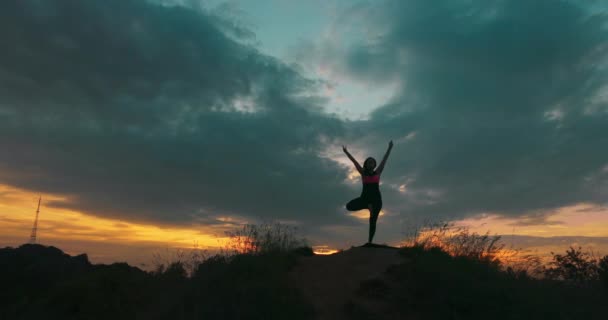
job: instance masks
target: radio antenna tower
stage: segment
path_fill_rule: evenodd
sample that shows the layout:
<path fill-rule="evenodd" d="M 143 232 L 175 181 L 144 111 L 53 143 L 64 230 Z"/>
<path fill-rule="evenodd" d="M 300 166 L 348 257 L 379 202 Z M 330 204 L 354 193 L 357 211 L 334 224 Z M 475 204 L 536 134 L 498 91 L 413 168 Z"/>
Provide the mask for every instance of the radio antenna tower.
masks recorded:
<path fill-rule="evenodd" d="M 37 207 L 35 220 L 33 226 L 30 237 L 30 242 L 31 244 L 35 244 L 37 240 L 36 239 L 37 228 L 39 212 L 40 211 L 41 195 L 39 198 L 38 207 Z"/>

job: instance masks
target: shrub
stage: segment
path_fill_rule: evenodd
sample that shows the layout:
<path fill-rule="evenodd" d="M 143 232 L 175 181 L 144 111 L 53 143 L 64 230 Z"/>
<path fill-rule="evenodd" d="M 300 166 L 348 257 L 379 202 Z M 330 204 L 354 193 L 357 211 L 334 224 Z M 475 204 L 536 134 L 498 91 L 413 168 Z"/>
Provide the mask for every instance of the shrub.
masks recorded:
<path fill-rule="evenodd" d="M 152 274 L 160 275 L 169 272 L 175 274 L 182 274 L 187 277 L 192 275 L 199 264 L 203 263 L 209 256 L 209 252 L 207 250 L 201 249 L 196 245 L 190 249 L 176 248 L 172 249 L 166 248 L 165 252 L 158 252 L 153 255 L 153 267 Z"/>
<path fill-rule="evenodd" d="M 600 259 L 598 265 L 598 269 L 599 277 L 605 288 L 608 289 L 608 255 L 607 255 Z"/>
<path fill-rule="evenodd" d="M 438 247 L 425 248 L 420 245 L 400 248 L 400 253 L 405 259 L 400 263 L 389 268 L 381 278 L 364 282 L 360 287 L 359 294 L 386 306 L 385 313 L 394 314 L 395 319 L 528 319 L 604 319 L 608 308 L 605 302 L 606 297 L 597 290 L 563 285 L 563 282 L 545 279 L 535 279 L 512 272 L 505 272 L 491 261 L 474 257 L 454 256 Z"/>
<path fill-rule="evenodd" d="M 500 243 L 500 236 L 496 235 L 492 236 L 488 233 L 484 234 L 479 234 L 471 231 L 466 227 L 455 226 L 454 224 L 445 222 L 426 222 L 423 227 L 416 228 L 406 243 L 409 245 L 428 249 L 436 247 L 456 257 L 467 257 L 498 262 L 497 258 L 500 251 L 504 249 L 504 244 Z"/>
<path fill-rule="evenodd" d="M 290 284 L 288 272 L 296 263 L 296 255 L 279 252 L 272 252 L 260 254 L 238 254 L 230 256 L 222 255 L 213 256 L 199 265 L 191 280 L 190 290 L 187 294 L 188 304 L 193 307 L 192 313 L 203 319 L 308 319 L 314 318 L 314 310 L 297 289 Z"/>
<path fill-rule="evenodd" d="M 581 246 L 577 249 L 570 247 L 564 255 L 552 253 L 554 259 L 549 264 L 551 267 L 545 269 L 545 276 L 549 279 L 563 280 L 570 283 L 578 285 L 584 285 L 599 278 L 599 270 L 597 260 L 593 258 L 592 254 L 588 252 L 583 252 Z"/>
<path fill-rule="evenodd" d="M 520 277 L 527 277 L 529 276 L 540 277 L 544 271 L 541 260 L 537 255 L 527 254 L 520 248 L 506 247 L 500 235 L 492 235 L 488 232 L 481 234 L 475 232 L 471 232 L 468 227 L 462 226 L 456 226 L 452 223 L 440 221 L 434 221 L 427 220 L 420 226 L 416 226 L 409 231 L 403 244 L 410 247 L 414 246 L 426 249 L 434 248 L 438 248 L 454 257 L 466 257 L 490 262 L 500 267 L 504 270 Z"/>
<path fill-rule="evenodd" d="M 259 225 L 253 224 L 244 224 L 240 230 L 226 232 L 230 239 L 226 246 L 227 252 L 252 254 L 259 254 L 277 252 L 287 253 L 299 248 L 308 246 L 306 240 L 302 238 L 297 238 L 297 228 L 276 222 L 274 223 L 264 223 Z"/>

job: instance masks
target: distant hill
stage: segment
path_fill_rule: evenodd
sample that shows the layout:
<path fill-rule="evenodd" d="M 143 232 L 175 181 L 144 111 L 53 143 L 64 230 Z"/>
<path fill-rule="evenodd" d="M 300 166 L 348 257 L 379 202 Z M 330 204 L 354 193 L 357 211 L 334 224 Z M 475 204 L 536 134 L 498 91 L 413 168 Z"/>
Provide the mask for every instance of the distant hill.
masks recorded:
<path fill-rule="evenodd" d="M 0 248 L 0 319 L 339 319 L 606 319 L 608 294 L 602 287 L 579 288 L 566 286 L 558 281 L 536 280 L 523 274 L 503 272 L 494 263 L 466 258 L 455 258 L 440 250 L 414 247 L 399 248 L 377 245 L 355 247 L 330 255 L 313 255 L 310 249 L 302 248 L 295 251 L 260 255 L 214 256 L 203 262 L 189 278 L 182 264 L 178 262 L 154 272 L 146 272 L 123 263 L 96 265 L 90 263 L 86 255 L 71 256 L 54 247 L 27 244 L 16 248 Z"/>

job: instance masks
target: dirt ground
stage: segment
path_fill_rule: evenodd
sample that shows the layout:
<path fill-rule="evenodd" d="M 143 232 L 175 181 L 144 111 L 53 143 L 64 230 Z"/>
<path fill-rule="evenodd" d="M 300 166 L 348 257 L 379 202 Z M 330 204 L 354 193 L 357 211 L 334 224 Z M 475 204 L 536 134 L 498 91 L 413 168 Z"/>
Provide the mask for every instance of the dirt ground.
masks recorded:
<path fill-rule="evenodd" d="M 377 247 L 356 247 L 330 255 L 318 255 L 300 258 L 298 265 L 291 271 L 290 276 L 293 282 L 313 304 L 320 320 L 352 319 L 352 316 L 347 316 L 347 310 L 365 304 L 365 309 L 381 313 L 384 306 L 372 301 L 362 301 L 361 297 L 357 296 L 356 291 L 365 280 L 381 277 L 383 273 L 389 266 L 400 263 L 402 260 L 396 248 L 379 246 Z"/>

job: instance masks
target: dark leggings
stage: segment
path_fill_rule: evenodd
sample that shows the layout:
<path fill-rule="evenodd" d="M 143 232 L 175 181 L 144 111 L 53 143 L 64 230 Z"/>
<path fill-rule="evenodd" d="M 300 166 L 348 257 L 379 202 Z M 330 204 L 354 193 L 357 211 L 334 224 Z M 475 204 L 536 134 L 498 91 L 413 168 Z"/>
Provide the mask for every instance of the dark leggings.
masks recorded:
<path fill-rule="evenodd" d="M 361 196 L 350 201 L 346 205 L 346 209 L 350 211 L 357 211 L 365 209 L 369 209 L 369 205 L 371 205 L 369 223 L 369 233 L 368 242 L 371 243 L 373 239 L 375 233 L 377 220 L 382 207 L 382 201 L 380 197 L 367 197 Z"/>

